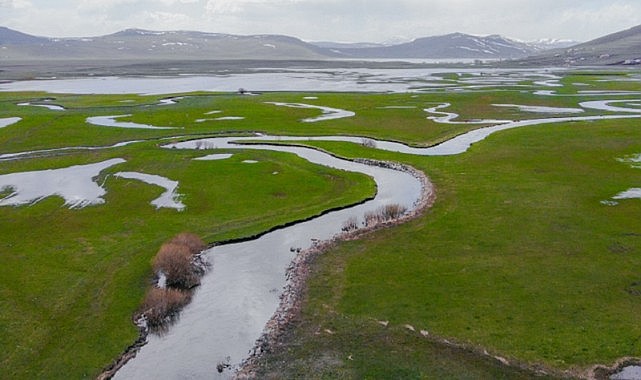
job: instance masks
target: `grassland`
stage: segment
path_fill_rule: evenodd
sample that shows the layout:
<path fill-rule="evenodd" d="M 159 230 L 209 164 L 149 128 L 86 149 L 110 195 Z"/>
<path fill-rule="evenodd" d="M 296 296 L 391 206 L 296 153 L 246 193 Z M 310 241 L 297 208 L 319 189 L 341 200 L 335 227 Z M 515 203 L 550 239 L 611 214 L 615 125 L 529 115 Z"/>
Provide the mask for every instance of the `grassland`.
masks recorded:
<path fill-rule="evenodd" d="M 287 346 L 264 358 L 265 377 L 363 378 L 527 378 L 532 374 L 504 367 L 495 361 L 446 347 L 407 330 L 405 325 L 504 357 L 511 362 L 542 365 L 558 370 L 581 370 L 597 363 L 611 363 L 621 356 L 641 356 L 638 284 L 641 280 L 639 200 L 628 200 L 615 207 L 600 204 L 622 190 L 640 186 L 638 171 L 616 159 L 641 152 L 641 132 L 636 121 L 623 120 L 544 126 L 502 132 L 474 146 L 470 152 L 454 157 L 419 157 L 390 153 L 344 143 L 312 143 L 337 155 L 402 161 L 428 173 L 438 189 L 438 201 L 428 214 L 407 224 L 341 245 L 316 261 L 300 321 L 284 340 Z M 319 101 L 302 101 L 304 94 L 272 93 L 254 97 L 196 93 L 171 106 L 154 106 L 160 97 L 55 95 L 55 103 L 69 108 L 64 113 L 14 105 L 51 94 L 0 93 L 0 117 L 22 116 L 24 121 L 0 130 L 1 153 L 89 145 L 101 146 L 129 140 L 146 140 L 126 147 L 88 152 L 76 151 L 40 158 L 0 162 L 0 174 L 60 167 L 121 157 L 128 161 L 101 174 L 108 192 L 105 205 L 76 210 L 63 209 L 60 199 L 50 198 L 28 207 L 0 209 L 0 347 L 0 362 L 9 378 L 91 378 L 133 340 L 136 333 L 130 321 L 149 281 L 151 258 L 161 242 L 178 232 L 189 229 L 210 242 L 255 234 L 270 227 L 363 199 L 374 191 L 371 182 L 360 176 L 317 167 L 285 154 L 258 151 L 236 152 L 232 159 L 213 163 L 192 161 L 203 152 L 159 150 L 159 137 L 260 132 L 295 135 L 353 134 L 429 146 L 479 126 L 435 124 L 422 109 L 437 103 L 450 102 L 461 119 L 494 118 L 535 118 L 541 116 L 493 106 L 494 102 L 571 107 L 587 97 L 540 97 L 518 91 L 471 93 L 397 94 L 319 94 Z M 178 181 L 187 211 L 156 210 L 148 204 L 161 190 L 138 182 L 116 179 L 107 175 L 122 170 L 159 174 Z M 357 117 L 303 125 L 298 120 L 319 114 L 317 110 L 278 108 L 265 101 L 304 102 L 355 110 Z M 87 126 L 86 116 L 132 114 L 130 121 L 181 128 L 174 130 L 132 130 Z M 612 83 L 598 84 L 599 76 L 565 77 L 564 83 L 590 82 L 599 89 L 614 89 Z M 218 116 L 243 116 L 246 120 L 195 122 L 211 110 L 222 110 Z M 413 109 L 382 109 L 394 105 L 417 106 Z M 260 161 L 258 165 L 241 164 L 248 159 Z M 386 329 L 376 321 L 390 321 Z"/>
<path fill-rule="evenodd" d="M 460 157 L 417 159 L 406 157 L 402 161 L 427 171 L 438 188 L 439 199 L 429 215 L 394 229 L 373 235 L 363 241 L 346 243 L 317 260 L 300 324 L 289 337 L 287 349 L 267 359 L 266 366 L 273 375 L 287 367 L 286 377 L 298 373 L 319 359 L 329 358 L 317 377 L 376 378 L 428 378 L 496 378 L 496 369 L 458 358 L 464 364 L 439 367 L 442 361 L 448 362 L 449 351 L 403 328 L 405 323 L 471 347 L 481 347 L 512 362 L 542 365 L 560 370 L 582 370 L 596 363 L 612 364 L 619 357 L 641 355 L 638 320 L 641 304 L 636 289 L 639 279 L 640 250 L 638 217 L 641 206 L 637 200 L 629 200 L 613 208 L 599 202 L 640 181 L 636 170 L 615 160 L 639 151 L 641 134 L 635 121 L 550 126 L 510 131 L 492 137 Z M 331 148 L 349 156 L 363 154 L 335 144 Z M 508 371 L 499 373 L 518 378 L 525 375 Z M 376 321 L 390 321 L 390 327 L 384 329 Z M 416 352 L 427 353 L 420 359 L 414 356 Z M 329 328 L 334 334 L 322 333 Z"/>
<path fill-rule="evenodd" d="M 158 148 L 158 141 L 153 140 L 122 148 L 88 152 L 73 152 L 41 158 L 1 162 L 0 173 L 50 169 L 95 162 L 117 157 L 125 158 L 127 162 L 102 173 L 97 182 L 104 183 L 108 192 L 103 205 L 73 211 L 61 206 L 63 200 L 53 197 L 27 207 L 3 207 L 0 213 L 0 293 L 0 346 L 4 348 L 0 357 L 5 378 L 92 378 L 135 339 L 137 332 L 130 319 L 151 279 L 151 259 L 161 243 L 173 234 L 187 230 L 195 232 L 211 243 L 218 241 L 257 234 L 273 227 L 317 214 L 325 210 L 360 201 L 374 193 L 374 185 L 367 177 L 312 165 L 291 155 L 259 151 L 235 152 L 231 159 L 213 162 L 193 161 L 192 158 L 202 156 L 204 152 L 174 151 Z M 17 131 L 2 131 L 3 138 L 23 139 L 22 149 L 37 149 L 78 145 L 101 145 L 134 138 L 156 138 L 150 133 L 84 126 L 83 118 L 96 112 L 93 104 L 62 116 L 50 111 L 21 107 L 18 114 L 26 120 L 16 126 Z M 117 179 L 108 175 L 117 171 L 133 171 L 161 175 L 180 182 L 179 190 L 187 207 L 184 212 L 166 209 L 157 210 L 149 203 L 163 191 L 136 181 Z M 13 151 L 14 143 L 5 140 L 2 152 Z M 259 162 L 254 165 L 242 164 L 249 159 Z"/>

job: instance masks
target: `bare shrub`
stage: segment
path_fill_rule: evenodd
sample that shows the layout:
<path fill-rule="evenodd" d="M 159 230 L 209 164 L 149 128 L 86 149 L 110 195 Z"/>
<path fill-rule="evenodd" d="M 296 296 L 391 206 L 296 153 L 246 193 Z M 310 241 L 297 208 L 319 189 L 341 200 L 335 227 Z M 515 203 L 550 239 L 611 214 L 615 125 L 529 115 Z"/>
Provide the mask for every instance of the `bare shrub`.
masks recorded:
<path fill-rule="evenodd" d="M 199 278 L 202 270 L 194 263 L 194 256 L 188 246 L 182 244 L 168 243 L 163 244 L 152 262 L 152 267 L 155 273 L 162 271 L 166 277 L 166 286 L 171 287 L 185 289 L 189 289 L 199 284 Z"/>
<path fill-rule="evenodd" d="M 403 206 L 399 204 L 390 204 L 381 207 L 375 211 L 366 212 L 364 216 L 365 219 L 364 224 L 366 227 L 373 226 L 377 224 L 382 223 L 396 219 L 403 215 L 407 209 Z"/>
<path fill-rule="evenodd" d="M 375 211 L 369 211 L 364 214 L 364 223 L 365 227 L 367 227 L 375 225 L 379 223 L 380 221 L 380 215 Z"/>
<path fill-rule="evenodd" d="M 163 333 L 178 316 L 181 309 L 190 302 L 194 287 L 200 283 L 200 279 L 209 265 L 200 253 L 207 247 L 205 243 L 195 234 L 185 232 L 177 235 L 162 245 L 152 261 L 152 268 L 159 277 L 163 274 L 164 280 L 161 288 L 155 286 L 149 289 L 138 312 L 138 316 L 145 320 L 149 328 L 156 333 Z"/>
<path fill-rule="evenodd" d="M 399 218 L 402 215 L 407 211 L 406 207 L 403 206 L 399 204 L 390 204 L 383 206 L 380 210 L 381 214 L 384 220 L 390 220 Z"/>
<path fill-rule="evenodd" d="M 177 318 L 178 314 L 183 307 L 191 301 L 191 293 L 174 289 L 161 289 L 154 287 L 149 290 L 146 294 L 140 312 L 145 318 L 149 327 L 153 330 L 160 330 Z"/>
<path fill-rule="evenodd" d="M 350 217 L 349 219 L 344 222 L 342 227 L 342 231 L 346 232 L 353 231 L 357 229 L 358 229 L 358 221 L 356 217 Z"/>
<path fill-rule="evenodd" d="M 167 242 L 169 243 L 187 246 L 192 254 L 196 255 L 208 247 L 206 245 L 198 235 L 192 233 L 186 232 L 182 232 Z"/>

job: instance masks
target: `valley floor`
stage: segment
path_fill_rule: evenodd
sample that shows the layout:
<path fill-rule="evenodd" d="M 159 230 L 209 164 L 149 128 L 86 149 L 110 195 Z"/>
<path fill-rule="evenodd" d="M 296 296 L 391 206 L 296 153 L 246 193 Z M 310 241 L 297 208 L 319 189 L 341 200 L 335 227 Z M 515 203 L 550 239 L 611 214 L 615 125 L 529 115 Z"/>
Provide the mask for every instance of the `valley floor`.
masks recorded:
<path fill-rule="evenodd" d="M 595 364 L 612 365 L 623 357 L 641 357 L 640 223 L 639 180 L 641 80 L 636 72 L 458 72 L 445 69 L 395 83 L 414 90 L 395 93 L 265 92 L 253 96 L 202 91 L 157 95 L 114 93 L 110 95 L 8 91 L 13 84 L 4 84 L 0 97 L 0 293 L 0 362 L 9 378 L 92 378 L 134 340 L 137 332 L 130 320 L 151 280 L 150 260 L 162 240 L 188 229 L 212 243 L 248 236 L 372 197 L 376 188 L 369 177 L 316 165 L 287 153 L 251 149 L 227 150 L 204 142 L 193 149 L 161 149 L 164 145 L 208 137 L 274 135 L 274 144 L 284 144 L 289 137 L 337 156 L 399 162 L 426 172 L 437 189 L 438 199 L 427 213 L 409 222 L 336 245 L 313 262 L 301 312 L 274 349 L 260 359 L 260 378 L 519 378 L 587 376 Z M 29 182 L 15 182 L 21 173 L 86 167 L 106 162 L 115 164 L 85 178 L 98 193 L 94 203 L 63 201 L 57 192 L 40 192 L 21 204 L 8 203 L 29 188 Z M 425 156 L 415 152 L 478 129 L 512 120 L 577 117 L 581 118 L 499 131 L 460 154 Z M 94 117 L 112 118 L 128 127 L 95 123 Z M 377 74 L 381 86 L 400 72 Z M 617 109 L 595 108 L 595 100 L 606 100 Z M 164 205 L 185 206 L 169 208 L 151 203 L 165 193 Z M 406 153 L 385 149 L 404 142 Z M 43 191 L 50 187 L 44 181 L 30 188 Z M 361 73 L 357 70 L 348 75 L 358 85 Z M 323 112 L 336 112 L 340 117 L 323 119 Z M 193 159 L 222 154 L 209 162 Z"/>

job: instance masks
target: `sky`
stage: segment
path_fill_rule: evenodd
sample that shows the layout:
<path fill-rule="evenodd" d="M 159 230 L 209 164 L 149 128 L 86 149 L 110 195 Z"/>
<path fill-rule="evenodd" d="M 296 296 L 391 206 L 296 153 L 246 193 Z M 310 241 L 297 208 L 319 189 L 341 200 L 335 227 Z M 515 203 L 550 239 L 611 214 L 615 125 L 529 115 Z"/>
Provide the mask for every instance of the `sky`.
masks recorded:
<path fill-rule="evenodd" d="M 103 35 L 129 28 L 138 28 L 152 30 L 191 30 L 235 34 L 285 34 L 309 41 L 366 42 L 399 42 L 421 37 L 458 32 L 480 35 L 497 34 L 521 40 L 530 41 L 546 38 L 567 39 L 583 42 L 641 24 L 641 0 L 635 0 L 209 0 L 0 0 L 0 25 L 38 36 L 55 37 L 87 37 Z"/>

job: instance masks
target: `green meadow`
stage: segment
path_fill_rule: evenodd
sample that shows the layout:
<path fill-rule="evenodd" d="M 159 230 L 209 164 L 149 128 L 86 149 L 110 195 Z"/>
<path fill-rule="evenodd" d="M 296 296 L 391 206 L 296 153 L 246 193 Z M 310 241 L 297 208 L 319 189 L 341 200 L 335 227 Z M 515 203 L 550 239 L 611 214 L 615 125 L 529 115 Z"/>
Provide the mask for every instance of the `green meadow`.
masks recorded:
<path fill-rule="evenodd" d="M 641 186 L 640 171 L 618 160 L 641 153 L 640 119 L 542 125 L 499 132 L 458 156 L 422 157 L 381 151 L 357 144 L 316 142 L 306 143 L 346 158 L 363 157 L 402 162 L 426 172 L 438 190 L 436 204 L 422 216 L 403 225 L 370 234 L 359 240 L 341 243 L 314 261 L 301 315 L 282 341 L 283 345 L 262 359 L 261 378 L 530 378 L 535 374 L 515 367 L 541 367 L 553 376 L 583 374 L 592 364 L 610 364 L 625 356 L 641 357 L 641 246 L 640 199 L 620 200 L 616 206 L 602 203 L 624 190 Z M 577 108 L 579 102 L 599 98 L 537 96 L 528 91 L 500 88 L 459 93 L 442 91 L 420 94 L 314 94 L 319 100 L 304 100 L 308 93 L 266 93 L 256 96 L 203 93 L 182 94 L 176 105 L 157 105 L 162 96 L 0 93 L 0 118 L 20 116 L 23 121 L 0 129 L 0 154 L 71 147 L 104 147 L 125 141 L 140 140 L 128 146 L 87 151 L 80 149 L 40 153 L 17 160 L 0 161 L 0 174 L 60 168 L 121 158 L 127 161 L 102 172 L 96 181 L 106 187 L 105 204 L 69 210 L 57 196 L 19 207 L 0 207 L 0 361 L 4 378 L 93 378 L 137 338 L 131 318 L 152 278 L 150 261 L 164 240 L 182 231 L 193 231 L 209 243 L 255 235 L 272 228 L 362 201 L 375 193 L 375 184 L 365 176 L 317 166 L 289 154 L 249 150 L 171 150 L 158 147 L 165 142 L 209 136 L 240 135 L 255 132 L 295 136 L 351 135 L 403 142 L 415 146 L 430 146 L 484 125 L 435 123 L 423 109 L 450 102 L 442 111 L 460 113 L 459 120 L 557 117 L 492 106 L 501 103 Z M 176 181 L 186 210 L 157 209 L 149 203 L 163 192 L 162 188 L 111 176 L 123 170 L 160 175 Z M 568 73 L 559 92 L 573 94 L 583 89 L 641 91 L 640 82 L 603 82 L 600 73 Z M 355 111 L 356 117 L 303 124 L 299 120 L 320 115 L 320 110 L 278 107 L 265 102 L 309 103 Z M 112 128 L 88 125 L 87 116 L 131 115 L 120 120 L 176 128 L 161 130 Z M 62 112 L 16 104 L 45 98 L 68 109 Z M 210 153 L 234 153 L 231 159 L 216 161 L 192 160 Z M 508 366 L 475 353 L 484 350 L 517 365 Z M 443 338 L 469 348 L 461 351 L 439 343 Z M 196 120 L 233 116 L 243 120 Z M 606 96 L 610 99 L 635 99 L 639 96 Z M 608 113 L 587 110 L 581 117 Z"/>

